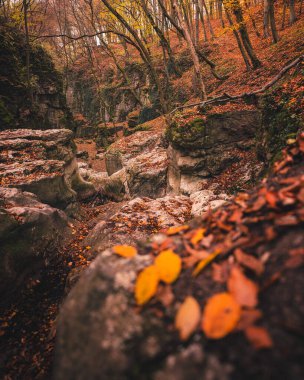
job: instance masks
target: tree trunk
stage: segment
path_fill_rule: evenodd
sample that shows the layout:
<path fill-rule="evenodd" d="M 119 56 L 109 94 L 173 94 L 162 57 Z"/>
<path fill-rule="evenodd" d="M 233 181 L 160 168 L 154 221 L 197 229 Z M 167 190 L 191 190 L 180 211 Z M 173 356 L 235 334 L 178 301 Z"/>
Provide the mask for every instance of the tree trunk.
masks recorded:
<path fill-rule="evenodd" d="M 173 6 L 178 16 L 179 21 L 183 30 L 187 44 L 191 54 L 194 66 L 194 69 L 197 82 L 197 86 L 199 90 L 199 95 L 201 99 L 206 100 L 207 96 L 204 82 L 202 76 L 200 64 L 199 59 L 188 28 L 186 23 L 183 17 L 181 10 L 178 5 L 177 0 L 173 0 Z"/>
<path fill-rule="evenodd" d="M 290 25 L 291 25 L 296 21 L 295 4 L 295 0 L 289 0 L 290 17 Z"/>

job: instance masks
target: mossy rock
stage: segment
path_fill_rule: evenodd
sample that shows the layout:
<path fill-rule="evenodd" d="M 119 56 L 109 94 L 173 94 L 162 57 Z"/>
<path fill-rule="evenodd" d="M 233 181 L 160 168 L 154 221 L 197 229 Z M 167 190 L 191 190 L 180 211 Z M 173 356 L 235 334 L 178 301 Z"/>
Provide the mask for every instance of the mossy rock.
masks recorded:
<path fill-rule="evenodd" d="M 188 121 L 185 120 L 184 122 L 178 118 L 176 118 L 167 130 L 166 135 L 168 139 L 173 145 L 178 146 L 184 148 L 188 148 L 192 146 L 197 146 L 197 144 L 201 145 L 204 140 L 206 131 L 206 121 L 201 118 L 195 118 L 194 120 Z"/>
<path fill-rule="evenodd" d="M 124 136 L 129 136 L 137 132 L 142 131 L 147 131 L 151 130 L 151 127 L 147 125 L 142 124 L 135 127 L 130 129 L 131 128 L 125 128 L 123 132 Z"/>

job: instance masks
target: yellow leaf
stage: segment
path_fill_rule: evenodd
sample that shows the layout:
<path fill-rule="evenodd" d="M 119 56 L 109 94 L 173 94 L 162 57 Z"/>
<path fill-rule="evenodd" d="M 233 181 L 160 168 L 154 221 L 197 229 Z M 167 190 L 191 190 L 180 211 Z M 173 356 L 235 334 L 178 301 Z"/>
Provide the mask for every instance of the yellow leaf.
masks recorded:
<path fill-rule="evenodd" d="M 198 229 L 197 229 L 194 235 L 191 239 L 191 243 L 194 245 L 195 245 L 199 242 L 201 241 L 204 236 L 206 229 L 202 228 Z"/>
<path fill-rule="evenodd" d="M 121 256 L 126 258 L 130 258 L 134 257 L 137 253 L 137 249 L 131 246 L 125 245 L 118 245 L 113 247 L 113 252 Z"/>
<path fill-rule="evenodd" d="M 156 266 L 152 265 L 140 272 L 137 278 L 135 288 L 135 295 L 136 301 L 138 305 L 142 305 L 149 301 L 156 293 L 159 280 L 158 272 Z"/>
<path fill-rule="evenodd" d="M 205 334 L 208 338 L 215 339 L 219 339 L 225 336 L 233 330 L 236 326 L 240 318 L 241 314 L 241 307 L 232 296 L 228 293 L 223 292 L 215 295 L 209 299 L 206 305 L 203 313 L 202 328 Z"/>
<path fill-rule="evenodd" d="M 163 281 L 168 284 L 174 282 L 180 274 L 182 262 L 181 263 L 181 258 L 171 250 L 166 250 L 162 252 L 161 252 L 157 258 L 155 260 L 155 265 L 158 271 L 159 277 L 159 279 Z"/>
<path fill-rule="evenodd" d="M 198 325 L 200 320 L 201 314 L 200 308 L 198 303 L 192 296 L 188 296 L 182 304 L 179 309 L 176 316 L 175 321 L 175 326 L 179 331 L 180 339 L 184 341 L 188 339 L 196 329 Z"/>
<path fill-rule="evenodd" d="M 206 258 L 200 261 L 197 265 L 192 274 L 193 276 L 197 276 L 201 271 L 202 270 L 211 262 L 222 252 L 219 250 L 217 250 L 213 253 L 212 253 Z"/>
<path fill-rule="evenodd" d="M 182 231 L 189 229 L 189 226 L 185 225 L 181 225 L 183 226 L 175 226 L 171 227 L 166 231 L 167 235 L 174 235 Z"/>

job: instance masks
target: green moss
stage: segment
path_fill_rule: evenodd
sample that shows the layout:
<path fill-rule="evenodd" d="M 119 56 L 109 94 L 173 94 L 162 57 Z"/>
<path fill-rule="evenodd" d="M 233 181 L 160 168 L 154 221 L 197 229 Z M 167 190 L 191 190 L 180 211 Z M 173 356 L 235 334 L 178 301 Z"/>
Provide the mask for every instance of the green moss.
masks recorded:
<path fill-rule="evenodd" d="M 151 127 L 147 125 L 142 124 L 132 128 L 124 129 L 123 133 L 125 137 L 126 136 L 129 136 L 135 133 L 135 132 L 142 131 L 147 131 L 151 130 Z"/>
<path fill-rule="evenodd" d="M 295 138 L 299 130 L 303 128 L 303 112 L 301 104 L 304 95 L 304 91 L 295 91 L 295 83 L 299 89 L 302 83 L 293 81 L 289 79 L 284 84 L 279 86 L 272 91 L 264 95 L 261 102 L 262 112 L 262 127 L 257 136 L 258 153 L 266 159 L 270 164 L 272 164 L 281 157 L 281 151 L 286 145 L 287 140 L 290 139 Z"/>
<path fill-rule="evenodd" d="M 206 128 L 205 120 L 201 118 L 196 118 L 190 121 L 185 120 L 177 115 L 167 130 L 166 135 L 169 141 L 174 145 L 182 147 L 188 147 L 195 146 L 197 141 L 201 141 L 205 138 Z"/>

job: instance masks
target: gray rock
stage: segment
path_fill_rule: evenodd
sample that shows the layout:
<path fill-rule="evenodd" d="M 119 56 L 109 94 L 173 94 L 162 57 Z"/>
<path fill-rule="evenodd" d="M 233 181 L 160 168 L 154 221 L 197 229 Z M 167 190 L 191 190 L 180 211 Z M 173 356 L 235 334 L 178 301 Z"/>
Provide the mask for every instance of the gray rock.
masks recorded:
<path fill-rule="evenodd" d="M 133 244 L 137 241 L 141 241 L 146 240 L 147 236 L 152 232 L 157 232 L 163 229 L 176 224 L 183 224 L 189 219 L 191 207 L 190 199 L 182 196 L 172 197 L 167 197 L 154 200 L 150 198 L 136 198 L 130 201 L 117 213 L 107 220 L 104 220 L 97 224 L 93 230 L 85 240 L 84 244 L 91 246 L 93 252 L 100 253 L 105 249 L 117 244 Z"/>
<path fill-rule="evenodd" d="M 69 229 L 67 219 L 63 212 L 49 206 L 40 202 L 37 197 L 33 194 L 12 188 L 0 188 L 0 238 L 1 244 L 0 253 L 0 294 L 14 290 L 21 284 L 24 276 L 34 271 L 43 265 L 47 265 L 47 263 L 58 255 L 58 250 L 69 235 Z"/>
<path fill-rule="evenodd" d="M 190 195 L 190 199 L 192 202 L 191 216 L 196 217 L 201 216 L 202 214 L 210 209 L 215 209 L 225 204 L 231 197 L 226 194 L 222 193 L 218 194 L 212 190 L 203 190 L 194 193 Z"/>

